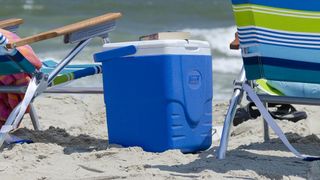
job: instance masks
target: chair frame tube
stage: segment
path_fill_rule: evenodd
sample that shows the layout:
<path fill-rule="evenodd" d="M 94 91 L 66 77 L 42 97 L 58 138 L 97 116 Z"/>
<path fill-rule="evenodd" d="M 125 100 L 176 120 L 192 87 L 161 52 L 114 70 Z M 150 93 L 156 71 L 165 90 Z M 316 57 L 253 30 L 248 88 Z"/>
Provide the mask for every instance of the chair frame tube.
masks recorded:
<path fill-rule="evenodd" d="M 234 82 L 234 91 L 230 101 L 230 104 L 225 118 L 222 135 L 221 137 L 220 144 L 217 154 L 217 158 L 220 159 L 224 159 L 226 155 L 228 144 L 231 126 L 235 115 L 238 104 L 240 104 L 243 96 L 243 92 L 242 85 L 246 81 L 244 68 L 242 68 L 238 79 Z"/>
<path fill-rule="evenodd" d="M 84 40 L 78 43 L 76 47 L 73 49 L 71 51 L 57 66 L 49 75 L 48 78 L 48 84 L 50 84 L 57 75 L 61 72 L 64 67 L 68 65 L 81 50 L 93 39 L 91 38 Z"/>
<path fill-rule="evenodd" d="M 93 38 L 89 38 L 87 39 L 82 41 L 77 44 L 64 59 L 61 60 L 51 73 L 47 74 L 46 82 L 41 82 L 41 84 L 39 84 L 39 88 L 34 96 L 36 97 L 37 96 L 44 92 L 49 93 L 67 93 L 65 92 L 72 93 L 103 93 L 103 90 L 99 89 L 82 89 L 78 90 L 74 89 L 68 91 L 67 88 L 59 89 L 52 88 L 47 90 L 48 86 L 53 80 L 62 70 L 66 66 L 75 58 L 77 54 L 79 54 L 84 47 L 88 45 L 88 44 L 92 39 Z M 27 86 L 0 86 L 0 93 L 25 93 L 27 88 Z M 32 103 L 30 103 L 30 116 L 33 126 L 35 130 L 40 130 L 40 127 L 37 114 L 35 109 Z M 39 76 L 37 79 L 43 78 L 44 74 L 38 71 L 34 72 L 34 76 Z"/>
<path fill-rule="evenodd" d="M 235 81 L 234 86 L 234 91 L 230 101 L 230 103 L 224 122 L 223 131 L 221 136 L 220 145 L 217 154 L 217 158 L 220 159 L 225 159 L 227 150 L 230 133 L 231 126 L 234 118 L 237 107 L 237 105 L 241 103 L 241 100 L 243 95 L 243 91 L 242 87 L 243 83 L 247 83 L 249 84 L 251 83 L 247 81 L 245 77 L 245 72 L 243 68 L 242 67 L 238 80 Z M 320 105 L 320 103 L 319 98 L 294 97 L 286 96 L 281 96 L 262 94 L 258 94 L 259 99 L 263 102 L 266 107 L 267 103 L 290 104 L 313 105 Z M 268 125 L 265 120 L 264 122 L 263 120 L 264 134 L 264 141 L 267 142 L 270 140 L 269 133 L 269 129 Z"/>

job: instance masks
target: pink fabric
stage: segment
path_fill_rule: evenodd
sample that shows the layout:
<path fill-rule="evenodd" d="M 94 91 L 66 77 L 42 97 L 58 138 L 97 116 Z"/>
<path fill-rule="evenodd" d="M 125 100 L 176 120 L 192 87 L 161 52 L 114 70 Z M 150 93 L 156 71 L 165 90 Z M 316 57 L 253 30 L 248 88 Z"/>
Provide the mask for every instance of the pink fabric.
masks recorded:
<path fill-rule="evenodd" d="M 3 125 L 13 109 L 15 108 L 18 103 L 22 100 L 24 96 L 23 94 L 5 93 L 0 93 L 0 127 Z M 18 73 L 20 74 L 4 75 L 0 76 L 0 85 L 27 85 L 30 80 L 30 75 L 29 75 L 25 73 Z M 42 65 L 41 61 L 40 60 L 29 45 L 25 45 L 25 46 L 18 47 L 17 50 L 30 62 L 38 69 L 40 69 Z M 15 41 L 20 39 L 17 35 L 11 32 L 1 29 L 0 28 L 0 33 L 1 33 L 11 42 Z"/>

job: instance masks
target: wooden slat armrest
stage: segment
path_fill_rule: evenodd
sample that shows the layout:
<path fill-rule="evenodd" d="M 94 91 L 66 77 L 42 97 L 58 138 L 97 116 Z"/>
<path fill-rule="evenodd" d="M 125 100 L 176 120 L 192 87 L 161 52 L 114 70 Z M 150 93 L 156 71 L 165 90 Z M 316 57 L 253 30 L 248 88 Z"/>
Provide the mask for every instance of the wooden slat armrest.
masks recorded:
<path fill-rule="evenodd" d="M 12 19 L 1 20 L 0 23 L 0 28 L 4 28 L 12 26 L 17 26 L 23 23 L 23 19 L 15 18 L 10 18 Z"/>
<path fill-rule="evenodd" d="M 240 45 L 238 44 L 240 44 L 239 41 L 238 33 L 235 33 L 235 38 L 230 44 L 230 49 L 237 50 L 238 50 Z"/>
<path fill-rule="evenodd" d="M 62 27 L 45 32 L 35 35 L 24 38 L 18 41 L 7 44 L 7 48 L 13 48 L 36 42 L 53 38 L 64 35 L 87 28 L 107 22 L 115 20 L 121 17 L 121 13 L 109 13 L 101 16 L 96 17 L 82 21 Z"/>

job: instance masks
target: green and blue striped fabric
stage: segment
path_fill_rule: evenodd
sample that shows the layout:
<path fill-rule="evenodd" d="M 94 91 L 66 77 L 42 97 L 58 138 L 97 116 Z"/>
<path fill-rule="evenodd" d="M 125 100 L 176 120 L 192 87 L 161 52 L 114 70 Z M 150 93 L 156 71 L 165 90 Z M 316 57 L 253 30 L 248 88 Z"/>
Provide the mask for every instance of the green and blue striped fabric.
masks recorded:
<path fill-rule="evenodd" d="M 36 69 L 33 64 L 31 64 L 19 51 L 15 51 L 8 55 L 0 55 L 0 75 L 7 75 L 19 73 L 24 72 L 31 74 L 31 73 L 35 72 Z"/>
<path fill-rule="evenodd" d="M 102 65 L 98 64 L 79 64 L 77 65 L 68 65 L 61 71 L 59 75 L 56 76 L 50 86 L 52 86 L 64 83 L 77 79 L 84 77 L 93 75 L 97 74 L 102 73 Z M 41 72 L 48 74 L 49 73 L 55 68 L 57 64 L 56 62 L 51 60 L 48 60 L 43 62 L 43 65 L 41 69 L 40 68 Z"/>
<path fill-rule="evenodd" d="M 89 76 L 96 74 L 102 73 L 102 66 L 98 64 L 81 64 L 77 65 L 69 65 L 64 68 L 54 79 L 50 86 L 52 86 L 60 84 L 77 79 L 84 77 Z M 0 66 L 0 75 L 7 75 L 19 73 L 23 72 L 31 74 L 35 72 L 37 70 L 36 69 L 28 60 L 23 57 L 19 51 L 15 51 L 14 55 L 4 55 L 0 56 L 1 65 Z M 48 60 L 43 62 L 43 65 L 40 71 L 47 74 L 51 72 L 56 66 L 57 65 L 56 61 Z"/>
<path fill-rule="evenodd" d="M 310 0 L 306 1 L 298 0 L 232 0 L 234 13 L 240 41 L 240 46 L 243 50 L 243 57 L 247 78 L 251 80 L 263 78 L 274 80 L 299 82 L 320 83 L 320 0 Z"/>

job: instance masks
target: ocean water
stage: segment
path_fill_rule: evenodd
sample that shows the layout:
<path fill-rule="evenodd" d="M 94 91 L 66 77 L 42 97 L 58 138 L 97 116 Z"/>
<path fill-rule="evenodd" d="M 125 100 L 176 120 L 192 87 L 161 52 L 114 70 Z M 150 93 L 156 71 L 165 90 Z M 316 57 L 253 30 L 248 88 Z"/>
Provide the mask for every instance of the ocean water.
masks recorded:
<path fill-rule="evenodd" d="M 112 42 L 132 41 L 137 40 L 139 36 L 162 31 L 186 31 L 192 33 L 192 39 L 205 40 L 210 43 L 213 55 L 214 97 L 215 100 L 225 100 L 229 98 L 232 92 L 232 84 L 233 80 L 237 75 L 242 65 L 240 56 L 240 52 L 228 50 L 229 44 L 232 40 L 236 29 L 234 24 L 230 1 L 226 0 L 201 0 L 197 1 L 187 0 L 71 0 L 54 0 L 0 0 L 1 6 L 0 15 L 1 19 L 11 18 L 15 17 L 24 19 L 25 23 L 19 29 L 18 34 L 22 37 L 45 31 L 49 29 L 58 27 L 84 19 L 110 12 L 121 12 L 124 16 L 118 21 L 116 30 L 110 34 Z M 33 44 L 32 46 L 41 59 L 54 59 L 58 60 L 64 57 L 72 47 L 72 45 L 63 45 L 62 38 L 58 38 Z M 98 39 L 92 42 L 89 47 L 82 52 L 74 63 L 88 63 L 93 62 L 92 54 L 101 50 L 102 41 Z M 99 86 L 102 84 L 100 75 L 95 77 L 84 79 L 75 85 L 88 86 L 94 85 Z"/>

